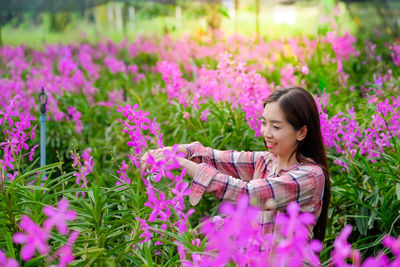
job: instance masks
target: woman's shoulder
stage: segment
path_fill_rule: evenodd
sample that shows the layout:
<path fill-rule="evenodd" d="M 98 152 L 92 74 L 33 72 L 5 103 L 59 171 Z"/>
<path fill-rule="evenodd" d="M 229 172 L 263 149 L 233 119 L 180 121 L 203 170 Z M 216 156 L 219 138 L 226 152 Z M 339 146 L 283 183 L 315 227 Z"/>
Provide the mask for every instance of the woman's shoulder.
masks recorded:
<path fill-rule="evenodd" d="M 302 162 L 299 164 L 298 165 L 297 170 L 303 173 L 306 173 L 311 174 L 316 176 L 323 175 L 324 175 L 323 168 L 322 170 L 321 166 L 311 159 L 308 160 L 303 162 Z"/>
<path fill-rule="evenodd" d="M 258 158 L 261 158 L 267 163 L 271 161 L 273 161 L 277 160 L 277 156 L 268 151 L 256 151 L 258 152 L 254 152 L 260 157 Z"/>

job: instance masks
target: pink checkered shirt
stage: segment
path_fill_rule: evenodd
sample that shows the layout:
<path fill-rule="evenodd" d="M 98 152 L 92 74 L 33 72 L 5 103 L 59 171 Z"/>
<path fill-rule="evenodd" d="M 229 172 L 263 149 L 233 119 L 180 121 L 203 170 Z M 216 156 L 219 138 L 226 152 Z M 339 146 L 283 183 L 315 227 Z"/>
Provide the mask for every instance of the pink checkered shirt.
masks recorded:
<path fill-rule="evenodd" d="M 247 194 L 250 198 L 250 202 L 263 210 L 260 220 L 264 234 L 275 231 L 274 217 L 285 212 L 285 208 L 290 202 L 295 201 L 299 204 L 302 212 L 311 212 L 317 220 L 321 211 L 325 179 L 321 167 L 310 159 L 311 163 L 299 163 L 287 169 L 281 169 L 275 176 L 274 174 L 277 163 L 277 156 L 267 151 L 255 152 L 221 151 L 206 147 L 198 142 L 184 145 L 188 151 L 188 158 L 200 165 L 193 178 L 191 188 L 192 192 L 189 198 L 191 205 L 197 205 L 204 193 L 210 193 L 219 199 L 234 202 L 243 194 Z M 312 232 L 312 225 L 310 231 L 310 237 Z M 271 210 L 271 204 L 275 207 Z"/>

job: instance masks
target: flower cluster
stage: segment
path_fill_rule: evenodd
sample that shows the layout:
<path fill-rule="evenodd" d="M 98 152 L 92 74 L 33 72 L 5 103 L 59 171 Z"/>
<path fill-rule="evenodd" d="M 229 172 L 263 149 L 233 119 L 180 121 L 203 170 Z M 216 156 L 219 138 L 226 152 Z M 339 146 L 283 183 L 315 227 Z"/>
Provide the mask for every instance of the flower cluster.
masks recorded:
<path fill-rule="evenodd" d="M 83 151 L 82 156 L 81 156 L 77 153 L 71 153 L 71 157 L 74 161 L 72 165 L 77 171 L 72 175 L 76 177 L 76 184 L 80 185 L 81 189 L 87 187 L 88 181 L 86 177 L 91 173 L 93 173 L 93 169 L 94 163 L 93 158 L 90 154 L 92 151 L 91 147 Z M 85 192 L 81 191 L 83 192 L 78 192 L 76 193 L 76 197 L 78 197 L 79 193 L 80 193 L 84 196 L 85 196 Z"/>
<path fill-rule="evenodd" d="M 43 208 L 43 212 L 47 217 L 43 224 L 43 228 L 34 222 L 30 217 L 23 215 L 19 224 L 19 226 L 25 233 L 16 233 L 13 237 L 13 241 L 18 244 L 24 244 L 24 245 L 21 251 L 21 256 L 22 260 L 27 261 L 31 259 L 34 255 L 36 250 L 42 255 L 47 255 L 50 251 L 50 246 L 47 244 L 54 226 L 61 235 L 68 235 L 69 229 L 67 225 L 67 221 L 73 221 L 76 217 L 76 213 L 73 211 L 68 209 L 69 204 L 66 199 L 61 199 L 56 208 L 48 206 Z M 72 246 L 79 234 L 77 231 L 72 231 L 66 244 L 57 250 L 54 254 L 50 256 L 51 260 L 59 259 L 59 263 L 57 266 L 62 267 L 73 261 L 74 257 L 72 249 Z"/>
<path fill-rule="evenodd" d="M 220 209 L 222 217 L 218 216 L 205 220 L 201 226 L 201 230 L 207 239 L 202 253 L 196 253 L 177 242 L 178 250 L 183 266 L 224 266 L 232 263 L 236 266 L 304 266 L 305 262 L 309 266 L 321 266 L 318 254 L 322 249 L 322 243 L 317 240 L 308 241 L 309 235 L 309 226 L 315 223 L 312 213 L 300 213 L 300 207 L 294 201 L 287 206 L 287 213 L 278 215 L 275 219 L 280 231 L 262 236 L 262 228 L 258 223 L 259 209 L 249 205 L 248 197 L 244 195 L 237 202 L 236 206 L 225 202 Z M 330 266 L 347 267 L 398 266 L 400 251 L 400 237 L 396 239 L 388 235 L 382 241 L 384 245 L 392 251 L 396 258 L 390 262 L 387 256 L 381 252 L 375 257 L 369 257 L 362 264 L 360 251 L 353 250 L 347 241 L 352 229 L 348 224 L 334 242 L 334 249 L 332 253 L 332 261 Z M 200 245 L 199 240 L 192 245 Z"/>
<path fill-rule="evenodd" d="M 69 106 L 67 109 L 68 114 L 72 117 L 71 118 L 74 122 L 75 131 L 77 134 L 81 134 L 83 129 L 83 125 L 81 119 L 81 113 L 74 108 L 73 106 Z"/>
<path fill-rule="evenodd" d="M 192 253 L 190 261 L 184 247 L 178 247 L 182 261 L 185 262 L 184 266 L 223 266 L 233 262 L 236 266 L 302 266 L 303 262 L 307 262 L 313 266 L 320 266 L 319 258 L 316 253 L 322 249 L 322 245 L 319 241 L 315 240 L 308 242 L 309 232 L 308 226 L 314 224 L 314 219 L 312 215 L 308 213 L 299 214 L 299 207 L 297 203 L 291 203 L 287 208 L 287 215 L 283 214 L 277 216 L 276 221 L 280 228 L 280 232 L 266 235 L 262 235 L 262 228 L 258 222 L 260 209 L 250 206 L 248 197 L 244 195 L 237 202 L 236 206 L 229 203 L 225 203 L 221 206 L 220 211 L 223 218 L 218 216 L 207 220 L 202 224 L 201 229 L 207 240 L 204 251 L 200 254 Z"/>
<path fill-rule="evenodd" d="M 171 230 L 176 229 L 181 233 L 187 230 L 187 219 L 195 210 L 191 209 L 185 212 L 184 197 L 190 194 L 187 182 L 183 181 L 185 174 L 185 170 L 179 175 L 175 175 L 171 170 L 179 168 L 178 157 L 183 157 L 184 155 L 178 151 L 177 144 L 170 149 L 166 149 L 163 151 L 165 159 L 156 161 L 150 154 L 147 161 L 152 167 L 144 173 L 140 174 L 146 188 L 147 200 L 144 205 L 151 209 L 151 213 L 147 219 L 136 218 L 140 223 L 142 232 L 141 237 L 146 238 L 139 243 L 148 242 L 152 237 L 153 233 L 157 233 L 163 235 L 156 227 L 155 221 L 162 221 L 161 230 L 165 230 L 169 227 Z M 136 104 L 132 107 L 128 105 L 124 107 L 118 107 L 118 111 L 126 118 L 120 121 L 124 127 L 123 132 L 129 134 L 130 140 L 127 144 L 133 148 L 133 153 L 128 155 L 131 165 L 139 169 L 141 164 L 140 159 L 146 149 L 149 149 L 148 143 L 152 140 L 161 148 L 163 148 L 162 135 L 159 131 L 158 126 L 155 122 L 155 117 L 152 121 L 147 117 L 150 112 L 142 112 Z M 128 178 L 127 171 L 129 165 L 124 161 L 119 171 L 120 179 L 117 183 L 119 185 L 123 183 L 129 184 L 131 180 Z M 167 193 L 161 191 L 157 189 L 157 185 L 163 177 L 169 180 L 168 188 L 171 188 L 171 194 L 172 198 L 167 197 Z M 177 215 L 176 221 L 172 220 L 172 208 Z"/>
<path fill-rule="evenodd" d="M 390 141 L 395 142 L 394 138 L 398 139 L 400 136 L 400 97 L 395 97 L 375 102 L 376 109 L 376 113 L 371 115 L 370 122 L 365 128 L 360 125 L 353 109 L 349 109 L 346 115 L 340 112 L 329 118 L 323 107 L 327 105 L 327 102 L 323 103 L 322 98 L 317 97 L 316 101 L 319 111 L 321 126 L 324 142 L 329 148 L 334 148 L 337 153 L 345 155 L 352 158 L 358 150 L 361 155 L 365 155 L 369 158 L 380 158 L 384 153 L 384 147 L 391 147 Z M 334 163 L 341 165 L 345 164 L 337 160 Z"/>
<path fill-rule="evenodd" d="M 31 128 L 31 121 L 35 119 L 29 115 L 19 112 L 16 107 L 20 101 L 20 96 L 18 95 L 12 99 L 8 105 L 3 108 L 0 108 L 0 125 L 2 129 L 3 139 L 4 141 L 0 143 L 0 148 L 2 152 L 2 157 L 0 157 L 0 166 L 3 166 L 3 171 L 9 174 L 7 176 L 12 182 L 18 173 L 20 160 L 28 155 L 29 160 L 32 161 L 35 150 L 39 145 L 35 145 L 30 148 L 27 142 L 34 139 L 36 126 Z M 16 162 L 17 166 L 14 166 Z"/>
<path fill-rule="evenodd" d="M 216 70 L 208 69 L 204 67 L 198 70 L 198 72 L 195 90 L 189 88 L 194 88 L 191 83 L 182 78 L 182 74 L 178 66 L 174 63 L 165 61 L 158 64 L 158 71 L 160 71 L 166 84 L 167 93 L 169 100 L 176 99 L 185 106 L 190 98 L 192 103 L 199 110 L 199 103 L 212 99 L 217 102 L 222 102 L 227 101 L 232 104 L 232 108 L 239 107 L 246 113 L 246 118 L 250 127 L 255 131 L 255 135 L 259 136 L 260 123 L 258 119 L 263 111 L 262 102 L 272 92 L 271 88 L 261 76 L 253 70 L 248 72 L 243 62 L 236 62 L 232 58 L 232 54 L 224 53 L 219 56 L 219 63 Z M 202 113 L 203 121 L 205 114 Z"/>
<path fill-rule="evenodd" d="M 397 66 L 398 66 L 400 62 L 400 45 L 398 44 L 394 44 L 390 46 L 389 46 L 391 54 L 391 56 L 396 67 Z"/>
<path fill-rule="evenodd" d="M 0 250 L 0 265 L 4 267 L 17 267 L 19 266 L 17 261 L 16 260 L 11 258 L 7 258 L 3 251 Z"/>
<path fill-rule="evenodd" d="M 345 267 L 351 266 L 356 267 L 366 267 L 385 266 L 390 267 L 399 266 L 400 262 L 399 255 L 400 257 L 400 237 L 396 238 L 389 236 L 385 236 L 382 241 L 383 245 L 391 250 L 395 257 L 393 261 L 389 261 L 388 257 L 382 252 L 378 253 L 377 257 L 370 257 L 366 259 L 362 264 L 361 259 L 361 253 L 357 250 L 353 250 L 352 246 L 346 241 L 351 233 L 352 229 L 351 225 L 347 225 L 342 231 L 339 236 L 335 239 L 334 244 L 334 249 L 332 253 L 332 266 Z"/>

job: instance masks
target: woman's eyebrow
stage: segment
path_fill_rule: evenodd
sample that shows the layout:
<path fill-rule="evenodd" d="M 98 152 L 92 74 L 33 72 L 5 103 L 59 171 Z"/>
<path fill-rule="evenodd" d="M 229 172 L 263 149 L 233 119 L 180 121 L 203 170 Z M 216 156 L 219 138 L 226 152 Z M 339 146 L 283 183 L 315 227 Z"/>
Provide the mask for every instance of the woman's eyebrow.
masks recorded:
<path fill-rule="evenodd" d="M 270 120 L 271 123 L 282 123 L 282 121 L 280 120 Z M 261 120 L 266 121 L 268 121 L 263 117 L 262 116 Z"/>

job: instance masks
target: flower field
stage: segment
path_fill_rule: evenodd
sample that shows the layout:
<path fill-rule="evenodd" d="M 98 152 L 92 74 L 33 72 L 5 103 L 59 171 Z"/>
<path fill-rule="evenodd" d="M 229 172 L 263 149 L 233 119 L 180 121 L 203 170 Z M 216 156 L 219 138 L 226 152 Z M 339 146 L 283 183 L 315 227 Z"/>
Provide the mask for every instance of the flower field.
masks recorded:
<path fill-rule="evenodd" d="M 299 36 L 282 40 L 260 40 L 236 35 L 230 36 L 219 35 L 212 39 L 139 38 L 134 41 L 48 45 L 39 50 L 21 46 L 0 48 L 0 266 L 7 266 L 222 266 L 300 266 L 305 262 L 315 266 L 400 266 L 400 80 L 400 43 L 377 40 L 361 40 L 347 33 L 325 32 L 313 37 Z M 324 243 L 317 240 L 307 241 L 307 226 L 315 220 L 309 213 L 301 213 L 297 203 L 289 204 L 286 214 L 275 218 L 282 232 L 261 236 L 257 221 L 258 209 L 248 206 L 249 200 L 244 196 L 236 204 L 222 203 L 207 194 L 195 208 L 189 205 L 190 179 L 178 170 L 177 157 L 182 157 L 174 145 L 198 141 L 207 146 L 223 150 L 266 150 L 260 134 L 260 119 L 263 109 L 262 102 L 272 91 L 292 85 L 301 85 L 314 95 L 319 109 L 323 136 L 328 153 L 332 189 L 328 226 Z M 43 87 L 47 95 L 46 118 L 46 165 L 40 168 L 40 121 L 39 94 Z M 147 150 L 172 145 L 172 151 L 165 152 L 166 160 L 155 162 L 149 174 L 140 171 L 140 159 Z"/>

